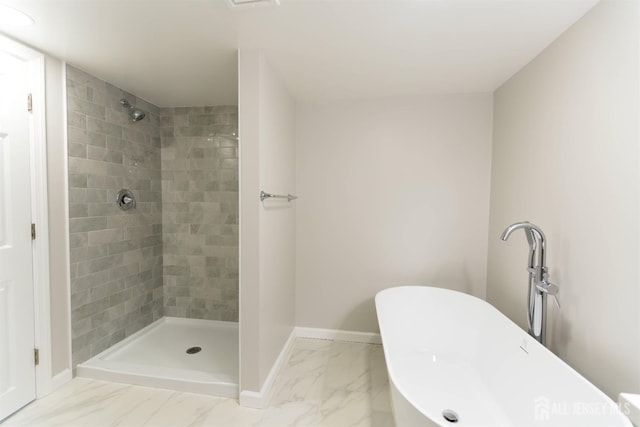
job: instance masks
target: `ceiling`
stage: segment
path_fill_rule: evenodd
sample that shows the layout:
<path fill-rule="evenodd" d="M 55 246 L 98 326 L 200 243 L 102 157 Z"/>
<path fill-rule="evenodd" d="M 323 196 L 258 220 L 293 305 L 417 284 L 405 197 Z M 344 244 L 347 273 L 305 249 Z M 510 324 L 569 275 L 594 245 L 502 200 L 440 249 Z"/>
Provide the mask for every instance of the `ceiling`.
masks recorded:
<path fill-rule="evenodd" d="M 35 19 L 36 25 L 18 29 L 0 28 L 1 32 L 70 63 L 159 106 L 186 106 L 232 104 L 237 102 L 237 49 L 259 48 L 298 101 L 316 101 L 441 93 L 491 92 L 501 85 L 596 4 L 598 0 L 281 0 L 280 6 L 234 11 L 222 0 L 0 0 L 4 4 L 20 9 Z"/>

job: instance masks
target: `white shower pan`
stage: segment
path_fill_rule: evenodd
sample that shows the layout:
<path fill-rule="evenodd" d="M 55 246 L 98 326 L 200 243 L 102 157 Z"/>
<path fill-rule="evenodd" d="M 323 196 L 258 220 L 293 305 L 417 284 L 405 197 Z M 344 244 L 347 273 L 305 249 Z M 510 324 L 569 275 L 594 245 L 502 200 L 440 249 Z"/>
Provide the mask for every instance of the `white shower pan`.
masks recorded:
<path fill-rule="evenodd" d="M 115 382 L 170 389 L 180 391 L 232 398 L 238 398 L 238 323 L 230 322 L 164 317 L 153 323 L 89 360 L 77 366 L 77 376 Z"/>

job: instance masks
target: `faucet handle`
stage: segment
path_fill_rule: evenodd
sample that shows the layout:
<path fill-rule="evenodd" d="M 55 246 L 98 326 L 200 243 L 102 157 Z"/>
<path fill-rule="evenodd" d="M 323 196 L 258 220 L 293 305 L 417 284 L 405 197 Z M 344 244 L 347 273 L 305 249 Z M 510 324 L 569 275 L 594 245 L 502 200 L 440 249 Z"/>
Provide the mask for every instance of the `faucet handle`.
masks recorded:
<path fill-rule="evenodd" d="M 540 281 L 536 286 L 536 288 L 540 291 L 548 294 L 553 296 L 557 295 L 559 291 L 559 287 L 556 285 L 552 283 L 544 281 Z"/>
<path fill-rule="evenodd" d="M 541 292 L 545 293 L 553 297 L 553 299 L 558 309 L 561 308 L 558 297 L 557 295 L 559 291 L 559 287 L 552 283 L 543 280 L 536 285 L 536 289 Z"/>

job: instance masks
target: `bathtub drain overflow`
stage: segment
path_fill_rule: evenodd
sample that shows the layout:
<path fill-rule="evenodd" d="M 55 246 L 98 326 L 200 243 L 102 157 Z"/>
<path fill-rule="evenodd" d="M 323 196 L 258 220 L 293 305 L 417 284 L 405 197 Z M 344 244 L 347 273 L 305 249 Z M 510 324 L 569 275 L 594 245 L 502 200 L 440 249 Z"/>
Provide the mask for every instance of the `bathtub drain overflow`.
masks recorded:
<path fill-rule="evenodd" d="M 457 423 L 459 419 L 458 414 L 454 411 L 447 409 L 442 412 L 442 414 L 445 420 L 451 423 Z"/>
<path fill-rule="evenodd" d="M 186 353 L 189 354 L 194 354 L 198 353 L 202 350 L 201 347 L 200 347 L 194 346 L 196 347 L 191 347 L 186 350 Z"/>

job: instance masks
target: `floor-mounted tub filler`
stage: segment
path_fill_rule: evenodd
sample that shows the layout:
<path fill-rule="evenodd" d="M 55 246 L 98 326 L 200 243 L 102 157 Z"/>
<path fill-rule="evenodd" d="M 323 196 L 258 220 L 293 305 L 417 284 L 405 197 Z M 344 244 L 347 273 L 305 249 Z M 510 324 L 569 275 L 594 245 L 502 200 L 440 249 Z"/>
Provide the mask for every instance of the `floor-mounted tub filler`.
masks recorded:
<path fill-rule="evenodd" d="M 445 289 L 419 286 L 403 286 L 380 291 L 376 297 L 376 308 L 389 376 L 396 427 L 466 426 L 485 427 L 631 427 L 631 423 L 620 411 L 618 406 L 601 391 L 487 302 L 469 295 Z"/>
<path fill-rule="evenodd" d="M 80 377 L 160 388 L 232 398 L 238 398 L 238 323 L 229 322 L 164 317 L 87 361 L 78 365 L 77 372 Z"/>

